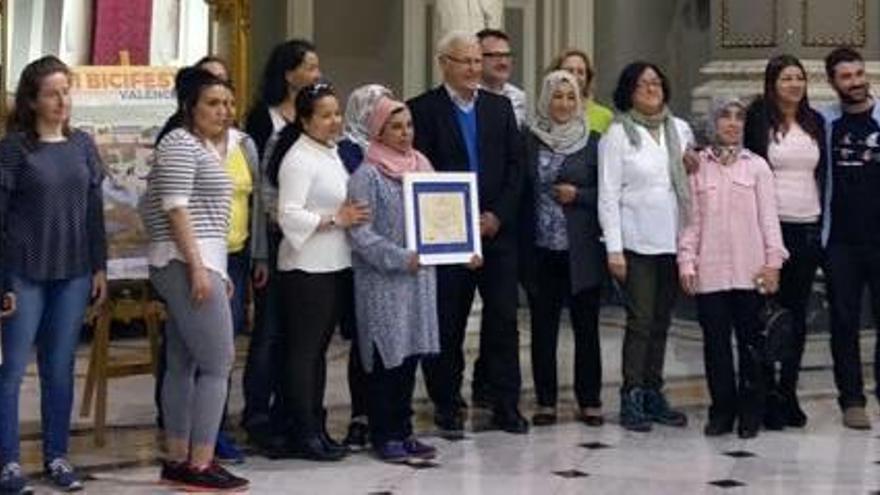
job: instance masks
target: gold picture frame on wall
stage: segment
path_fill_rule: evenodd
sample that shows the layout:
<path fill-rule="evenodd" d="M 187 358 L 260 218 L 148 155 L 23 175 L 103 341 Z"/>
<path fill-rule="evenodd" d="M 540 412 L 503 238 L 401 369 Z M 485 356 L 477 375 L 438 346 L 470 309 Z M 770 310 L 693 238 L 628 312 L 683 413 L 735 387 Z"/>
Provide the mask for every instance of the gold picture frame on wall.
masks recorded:
<path fill-rule="evenodd" d="M 196 2 L 208 6 L 208 24 L 206 46 L 207 52 L 221 57 L 227 61 L 234 84 L 237 102 L 247 102 L 250 93 L 249 66 L 250 32 L 250 16 L 251 0 L 177 0 L 181 2 Z M 17 75 L 9 71 L 17 69 L 11 66 L 10 51 L 15 34 L 9 14 L 11 0 L 0 0 L 0 87 L 5 93 L 0 100 L 0 119 L 4 125 L 10 106 L 10 99 L 15 90 L 11 85 L 17 80 Z M 35 4 L 47 0 L 38 0 Z"/>

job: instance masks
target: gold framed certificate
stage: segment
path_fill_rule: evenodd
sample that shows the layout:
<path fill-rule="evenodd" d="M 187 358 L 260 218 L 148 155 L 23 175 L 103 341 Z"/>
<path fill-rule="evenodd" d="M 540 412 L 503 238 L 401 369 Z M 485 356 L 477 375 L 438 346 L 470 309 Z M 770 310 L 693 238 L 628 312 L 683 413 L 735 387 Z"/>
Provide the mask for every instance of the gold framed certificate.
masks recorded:
<path fill-rule="evenodd" d="M 455 264 L 468 263 L 474 254 L 481 256 L 482 250 L 479 227 L 479 207 L 476 175 L 470 172 L 464 173 L 419 173 L 405 174 L 403 181 L 407 249 L 418 252 L 420 264 L 429 265 Z"/>

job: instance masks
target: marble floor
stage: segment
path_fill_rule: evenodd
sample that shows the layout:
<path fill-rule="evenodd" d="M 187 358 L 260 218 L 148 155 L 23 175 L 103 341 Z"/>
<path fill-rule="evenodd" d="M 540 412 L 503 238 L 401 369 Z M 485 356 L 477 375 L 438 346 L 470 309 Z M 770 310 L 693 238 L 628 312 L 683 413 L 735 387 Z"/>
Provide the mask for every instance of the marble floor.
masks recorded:
<path fill-rule="evenodd" d="M 687 429 L 658 427 L 648 435 L 625 432 L 616 424 L 617 390 L 619 385 L 622 316 L 617 308 L 603 309 L 602 336 L 605 382 L 603 393 L 608 422 L 603 428 L 592 428 L 573 421 L 571 332 L 564 328 L 560 340 L 561 421 L 557 426 L 534 428 L 529 435 L 518 436 L 487 430 L 489 412 L 471 409 L 466 439 L 454 443 L 432 436 L 431 408 L 420 383 L 416 396 L 416 429 L 425 440 L 440 449 L 436 463 L 416 466 L 391 466 L 378 461 L 368 454 L 356 454 L 337 464 L 324 464 L 294 460 L 274 461 L 250 454 L 245 464 L 232 469 L 251 480 L 250 494 L 475 494 L 635 494 L 766 493 L 855 494 L 880 493 L 880 439 L 875 432 L 858 432 L 842 429 L 834 397 L 827 338 L 821 335 L 809 337 L 801 386 L 803 404 L 811 420 L 805 429 L 762 433 L 757 439 L 745 441 L 729 436 L 707 440 L 701 433 L 705 420 L 706 392 L 702 372 L 702 352 L 698 329 L 691 321 L 676 320 L 669 342 L 667 358 L 667 390 L 672 402 L 685 408 L 691 420 Z M 154 427 L 153 379 L 147 376 L 112 380 L 108 415 L 111 431 L 105 448 L 93 446 L 90 418 L 75 417 L 70 459 L 86 473 L 88 494 L 151 494 L 174 493 L 157 482 L 161 445 Z M 36 477 L 38 493 L 52 493 L 39 479 L 39 395 L 35 369 L 30 368 L 22 396 L 23 451 L 26 470 Z M 348 414 L 345 374 L 346 343 L 334 340 L 330 353 L 327 400 L 331 433 L 343 436 Z M 528 414 L 533 400 L 528 347 L 529 339 L 527 314 L 521 316 L 521 352 L 524 388 L 522 408 Z M 234 416 L 241 409 L 240 368 L 242 361 L 240 352 L 229 409 Z M 77 413 L 87 361 L 87 347 L 81 348 L 77 362 Z M 133 338 L 114 344 L 114 352 L 144 352 L 145 342 Z M 477 334 L 469 331 L 467 344 L 470 365 L 476 352 Z M 862 345 L 867 363 L 875 342 L 872 334 L 865 336 Z M 875 403 L 869 408 L 873 419 L 879 419 Z M 237 342 L 244 350 L 246 337 Z"/>

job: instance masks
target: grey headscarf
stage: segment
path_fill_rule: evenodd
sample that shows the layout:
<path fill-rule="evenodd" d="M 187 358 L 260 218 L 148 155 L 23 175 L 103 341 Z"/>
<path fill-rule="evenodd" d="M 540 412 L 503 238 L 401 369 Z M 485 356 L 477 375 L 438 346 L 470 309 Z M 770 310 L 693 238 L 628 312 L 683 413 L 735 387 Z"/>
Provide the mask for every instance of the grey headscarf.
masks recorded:
<path fill-rule="evenodd" d="M 588 141 L 589 133 L 586 122 L 581 113 L 582 105 L 579 87 L 576 78 L 568 72 L 563 70 L 558 70 L 550 73 L 544 78 L 542 89 L 536 108 L 536 115 L 530 127 L 531 131 L 537 136 L 540 141 L 557 153 L 570 154 L 583 148 Z M 568 83 L 572 88 L 577 99 L 576 108 L 576 113 L 566 124 L 558 124 L 551 119 L 549 108 L 555 91 L 564 83 Z"/>
<path fill-rule="evenodd" d="M 343 139 L 348 139 L 357 144 L 365 151 L 369 143 L 369 136 L 368 123 L 370 114 L 375 104 L 382 96 L 393 97 L 392 90 L 378 84 L 368 84 L 357 88 L 349 96 L 345 110 L 344 118 Z"/>
<path fill-rule="evenodd" d="M 747 107 L 745 103 L 738 97 L 730 95 L 714 97 L 711 103 L 710 119 L 707 125 L 708 136 L 714 151 L 716 148 L 726 150 L 732 153 L 738 153 L 742 148 L 742 140 L 735 145 L 722 145 L 718 137 L 718 131 L 717 122 L 724 110 L 732 106 L 736 106 L 745 111 Z M 716 156 L 721 156 L 716 153 Z"/>

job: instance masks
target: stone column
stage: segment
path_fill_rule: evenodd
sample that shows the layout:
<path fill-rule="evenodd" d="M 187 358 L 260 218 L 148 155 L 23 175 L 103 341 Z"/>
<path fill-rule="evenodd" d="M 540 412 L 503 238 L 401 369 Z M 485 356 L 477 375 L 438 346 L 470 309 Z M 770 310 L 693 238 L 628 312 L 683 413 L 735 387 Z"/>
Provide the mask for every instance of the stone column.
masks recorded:
<path fill-rule="evenodd" d="M 809 96 L 815 107 L 837 98 L 831 88 L 827 85 L 823 60 L 826 54 L 837 46 L 850 46 L 861 51 L 866 60 L 876 60 L 880 54 L 880 38 L 876 29 L 867 30 L 866 19 L 880 18 L 880 9 L 876 3 L 864 0 L 711 0 L 711 61 L 702 67 L 701 72 L 708 80 L 692 91 L 692 108 L 697 132 L 704 128 L 705 117 L 714 96 L 733 94 L 747 99 L 762 93 L 764 68 L 769 57 L 781 53 L 789 53 L 800 58 L 809 74 Z M 867 69 L 872 81 L 880 81 L 880 62 L 867 62 Z"/>

